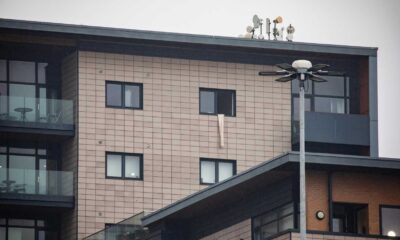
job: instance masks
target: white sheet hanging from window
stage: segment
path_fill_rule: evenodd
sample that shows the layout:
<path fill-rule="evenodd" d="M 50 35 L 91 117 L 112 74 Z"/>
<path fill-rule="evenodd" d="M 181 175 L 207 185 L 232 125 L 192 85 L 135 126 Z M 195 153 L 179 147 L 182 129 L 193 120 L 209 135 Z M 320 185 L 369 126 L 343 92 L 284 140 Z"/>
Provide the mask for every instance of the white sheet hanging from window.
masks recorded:
<path fill-rule="evenodd" d="M 220 147 L 223 148 L 224 146 L 224 114 L 218 114 L 218 123 L 219 129 L 220 143 Z"/>

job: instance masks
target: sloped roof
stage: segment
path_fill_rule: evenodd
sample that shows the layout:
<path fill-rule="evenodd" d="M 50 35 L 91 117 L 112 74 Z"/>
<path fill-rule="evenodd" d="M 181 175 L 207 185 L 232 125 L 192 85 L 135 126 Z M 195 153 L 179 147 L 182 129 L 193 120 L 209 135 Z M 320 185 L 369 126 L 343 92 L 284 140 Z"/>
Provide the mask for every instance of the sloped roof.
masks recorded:
<path fill-rule="evenodd" d="M 297 152 L 288 152 L 256 166 L 230 178 L 199 191 L 180 200 L 156 211 L 142 218 L 143 225 L 147 226 L 193 206 L 200 204 L 211 197 L 235 187 L 258 176 L 265 174 L 269 174 L 273 170 L 283 166 L 298 163 L 299 159 L 299 156 Z M 400 159 L 376 158 L 361 156 L 357 156 L 330 154 L 311 153 L 306 153 L 306 160 L 307 168 L 313 167 L 324 168 L 335 168 L 378 169 L 396 171 L 400 171 Z"/>

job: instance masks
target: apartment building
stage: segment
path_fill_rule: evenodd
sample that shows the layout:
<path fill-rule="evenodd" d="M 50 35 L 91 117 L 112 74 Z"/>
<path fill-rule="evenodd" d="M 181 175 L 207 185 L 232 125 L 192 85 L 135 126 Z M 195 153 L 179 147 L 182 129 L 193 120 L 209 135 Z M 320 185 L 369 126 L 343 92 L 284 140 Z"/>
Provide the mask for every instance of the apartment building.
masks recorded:
<path fill-rule="evenodd" d="M 372 48 L 230 38 L 48 23 L 0 19 L 0 239 L 82 239 L 141 212 L 155 212 L 141 220 L 155 237 L 165 239 L 196 239 L 207 237 L 218 240 L 217 233 L 241 224 L 247 235 L 243 239 L 263 239 L 273 236 L 261 234 L 254 223 L 259 216 L 271 210 L 274 203 L 230 221 L 220 220 L 227 223 L 203 231 L 180 231 L 173 219 L 204 229 L 205 210 L 218 203 L 211 193 L 216 189 L 227 199 L 235 199 L 232 194 L 249 191 L 250 200 L 243 194 L 242 200 L 260 201 L 264 197 L 252 194 L 263 186 L 255 176 L 273 177 L 276 167 L 271 159 L 292 159 L 294 153 L 284 154 L 298 149 L 298 83 L 278 83 L 271 77 L 258 77 L 258 71 L 273 70 L 274 64 L 302 59 L 331 65 L 331 69 L 346 72 L 343 77 L 330 77 L 327 83 L 306 85 L 306 150 L 316 161 L 310 175 L 319 200 L 308 204 L 319 206 L 329 218 L 309 226 L 311 230 L 360 234 L 387 235 L 377 223 L 386 216 L 377 217 L 379 206 L 388 205 L 400 212 L 398 161 L 393 159 L 386 164 L 378 158 L 377 109 L 377 49 Z M 335 196 L 346 193 L 340 186 L 350 186 L 348 192 L 366 183 L 348 184 L 370 169 L 374 170 L 366 180 L 377 178 L 392 192 L 376 195 L 373 208 L 365 194 L 362 199 L 330 198 L 326 186 L 339 186 L 331 194 Z M 270 182 L 275 188 L 265 191 L 265 199 L 278 192 L 293 200 L 289 208 L 296 212 L 296 168 L 288 161 L 282 163 L 283 173 Z M 184 202 L 186 209 L 194 204 L 192 196 L 206 194 L 195 212 L 179 212 L 183 218 L 169 217 L 165 210 Z M 358 231 L 354 218 L 351 226 L 345 225 L 353 215 L 368 215 L 369 226 Z M 337 160 L 331 167 L 339 171 L 334 174 L 323 163 L 328 155 Z M 283 230 L 296 229 L 298 224 L 294 219 Z M 225 207 L 235 209 L 237 201 Z M 342 211 L 341 217 L 333 217 L 337 211 Z M 249 172 L 254 173 L 249 186 Z M 266 164 L 268 169 L 260 170 Z"/>

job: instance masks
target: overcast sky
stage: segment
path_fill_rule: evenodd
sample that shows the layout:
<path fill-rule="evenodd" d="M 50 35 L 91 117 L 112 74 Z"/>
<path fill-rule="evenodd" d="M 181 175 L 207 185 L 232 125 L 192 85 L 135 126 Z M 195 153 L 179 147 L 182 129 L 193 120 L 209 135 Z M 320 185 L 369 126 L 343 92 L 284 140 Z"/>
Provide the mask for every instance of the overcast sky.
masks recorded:
<path fill-rule="evenodd" d="M 359 46 L 378 47 L 379 139 L 380 157 L 400 157 L 400 78 L 399 69 L 400 62 L 397 58 L 400 54 L 400 0 L 337 0 L 333 1 L 321 0 L 279 0 L 274 1 L 266 0 L 201 0 L 195 1 L 185 0 L 48 0 L 0 0 L 0 18 L 6 18 L 101 26 L 161 31 L 228 36 L 237 36 L 244 33 L 246 26 L 251 24 L 252 15 L 257 14 L 263 18 L 274 18 L 280 14 L 284 20 L 284 25 L 293 24 L 296 29 L 294 41 L 334 44 L 355 45 Z"/>

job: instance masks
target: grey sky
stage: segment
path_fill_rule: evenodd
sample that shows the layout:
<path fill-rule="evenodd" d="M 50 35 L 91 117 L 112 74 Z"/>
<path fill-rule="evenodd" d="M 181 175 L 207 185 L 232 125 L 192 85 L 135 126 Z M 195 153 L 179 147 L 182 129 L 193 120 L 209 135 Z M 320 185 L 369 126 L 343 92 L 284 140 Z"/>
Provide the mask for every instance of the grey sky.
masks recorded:
<path fill-rule="evenodd" d="M 380 157 L 400 157 L 400 84 L 398 55 L 400 55 L 400 0 L 337 0 L 333 1 L 321 0 L 281 0 L 277 1 L 263 0 L 201 0 L 197 1 L 185 0 L 79 0 L 0 0 L 0 18 L 6 18 L 101 26 L 200 34 L 231 36 L 237 36 L 245 32 L 245 27 L 251 23 L 252 16 L 256 14 L 264 18 L 273 18 L 279 15 L 283 17 L 285 26 L 292 22 L 296 29 L 294 41 L 378 47 L 378 67 L 379 131 Z"/>

